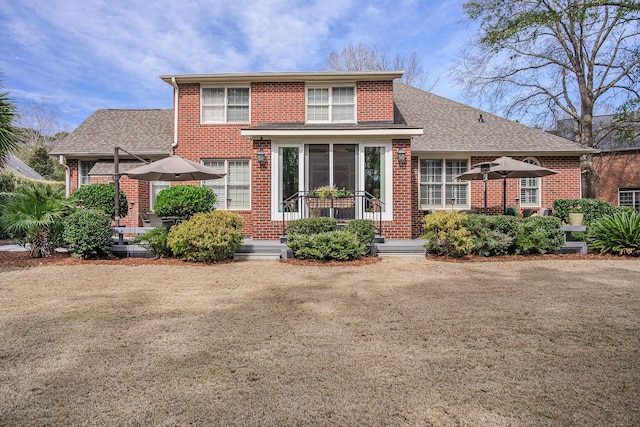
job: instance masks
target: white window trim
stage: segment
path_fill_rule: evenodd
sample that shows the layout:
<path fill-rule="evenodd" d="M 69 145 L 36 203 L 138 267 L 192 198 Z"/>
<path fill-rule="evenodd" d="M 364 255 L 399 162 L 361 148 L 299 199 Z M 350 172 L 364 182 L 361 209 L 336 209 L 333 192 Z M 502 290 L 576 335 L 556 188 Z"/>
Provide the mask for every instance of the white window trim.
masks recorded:
<path fill-rule="evenodd" d="M 538 195 L 537 199 L 537 203 L 527 203 L 523 202 L 522 197 L 522 179 L 532 179 L 530 178 L 520 178 L 519 181 L 519 188 L 518 193 L 520 208 L 540 208 L 542 205 L 542 182 L 541 178 L 536 178 Z M 538 158 L 532 157 L 527 157 L 521 160 L 525 162 L 528 160 L 534 161 L 536 166 L 542 166 L 542 164 Z"/>
<path fill-rule="evenodd" d="M 385 191 L 386 195 L 385 206 L 385 210 L 382 214 L 382 220 L 387 221 L 393 221 L 393 162 L 392 143 L 388 141 L 370 141 L 366 142 L 352 141 L 332 141 L 332 144 L 354 144 L 358 146 L 358 173 L 356 187 L 356 191 L 362 191 L 364 186 L 364 147 L 384 147 L 385 169 Z M 271 221 L 282 221 L 283 217 L 283 213 L 279 211 L 280 200 L 278 200 L 278 192 L 276 186 L 279 185 L 278 171 L 279 163 L 278 153 L 280 147 L 294 147 L 298 148 L 299 160 L 299 187 L 298 191 L 304 191 L 305 181 L 305 155 L 304 150 L 305 144 L 317 143 L 317 141 L 307 141 L 298 140 L 294 141 L 272 141 L 271 152 L 271 184 Z M 285 221 L 295 220 L 301 218 L 302 212 L 306 207 L 301 205 L 298 212 L 285 212 L 284 217 Z M 368 213 L 361 213 L 361 218 L 380 220 L 378 214 Z M 361 206 L 357 202 L 355 206 Z"/>
<path fill-rule="evenodd" d="M 150 181 L 149 184 L 149 208 L 152 212 L 154 208 L 154 188 L 156 183 L 168 183 L 168 187 L 167 188 L 171 186 L 171 182 L 169 181 Z M 166 184 L 162 184 L 163 186 Z"/>
<path fill-rule="evenodd" d="M 358 190 L 364 190 L 365 180 L 365 147 L 384 147 L 385 177 L 385 182 L 384 187 L 385 193 L 384 210 L 382 213 L 382 221 L 393 221 L 393 203 L 394 199 L 393 188 L 393 150 L 391 142 L 383 141 L 372 141 L 368 142 L 359 142 L 358 174 Z M 361 213 L 363 219 L 380 220 L 379 214 L 370 212 Z"/>
<path fill-rule="evenodd" d="M 640 200 L 640 188 L 628 187 L 619 187 L 618 190 L 618 206 L 628 206 L 633 208 L 636 209 L 635 206 L 636 201 Z M 621 196 L 620 198 L 621 193 L 632 193 L 632 204 L 630 205 L 622 205 L 621 202 Z"/>
<path fill-rule="evenodd" d="M 250 123 L 251 117 L 251 89 L 249 84 L 240 84 L 236 85 L 227 85 L 229 86 L 212 85 L 200 86 L 200 124 L 246 124 Z M 248 114 L 249 118 L 247 121 L 237 122 L 228 122 L 228 110 L 229 106 L 228 99 L 228 89 L 248 89 L 249 91 Z M 204 89 L 224 89 L 224 117 L 223 121 L 205 121 L 204 118 L 203 109 L 205 106 L 203 102 L 204 99 L 203 94 Z"/>
<path fill-rule="evenodd" d="M 90 183 L 91 179 L 89 175 L 87 175 L 88 177 L 89 183 L 83 184 L 82 179 L 82 164 L 85 163 L 94 163 L 94 164 L 98 161 L 94 160 L 79 160 L 78 163 L 78 171 L 77 184 L 77 188 L 79 188 L 84 185 L 90 185 Z M 86 174 L 92 169 L 90 167 Z"/>
<path fill-rule="evenodd" d="M 310 124 L 317 123 L 348 123 L 353 124 L 357 123 L 357 107 L 358 103 L 357 96 L 357 85 L 352 82 L 341 83 L 337 82 L 330 84 L 307 84 L 305 88 L 305 122 Z M 344 87 L 353 87 L 354 93 L 354 103 L 353 120 L 338 120 L 334 121 L 332 120 L 333 108 L 333 88 L 341 88 Z M 309 102 L 308 93 L 309 89 L 329 89 L 329 107 L 328 120 L 309 120 Z"/>
<path fill-rule="evenodd" d="M 304 178 L 304 142 L 301 141 L 297 142 L 289 142 L 285 143 L 279 142 L 272 142 L 271 151 L 271 180 L 271 221 L 282 221 L 284 213 L 280 211 L 280 201 L 278 197 L 277 185 L 279 185 L 279 164 L 280 160 L 278 155 L 280 147 L 294 147 L 298 148 L 299 163 L 298 168 L 298 178 L 299 186 L 298 191 L 304 191 L 304 187 L 305 183 Z M 284 217 L 285 221 L 293 220 L 301 218 L 301 210 L 306 208 L 300 204 L 298 208 L 298 212 L 285 212 Z"/>
<path fill-rule="evenodd" d="M 446 194 L 446 160 L 467 160 L 467 164 L 469 168 L 471 160 L 469 157 L 461 157 L 453 155 L 454 156 L 423 156 L 418 158 L 418 168 L 417 172 L 418 176 L 418 210 L 452 210 L 457 211 L 470 209 L 472 201 L 471 198 L 471 185 L 470 181 L 460 180 L 462 183 L 466 182 L 466 197 L 467 203 L 461 206 L 459 205 L 452 208 L 450 203 L 447 203 Z M 420 162 L 423 160 L 439 160 L 443 162 L 443 179 L 440 185 L 442 185 L 442 196 L 443 204 L 439 206 L 431 205 L 423 205 L 420 198 L 422 185 L 420 167 Z"/>
<path fill-rule="evenodd" d="M 239 208 L 229 209 L 228 204 L 228 198 L 225 198 L 222 204 L 220 200 L 216 200 L 216 209 L 234 211 L 244 211 L 251 210 L 252 206 L 252 181 L 251 170 L 252 166 L 251 159 L 243 158 L 210 158 L 202 158 L 201 161 L 202 165 L 206 160 L 220 161 L 224 161 L 224 172 L 226 175 L 222 178 L 224 181 L 224 191 L 225 195 L 228 195 L 230 185 L 228 180 L 229 174 L 229 161 L 247 161 L 249 170 L 248 193 L 249 191 L 249 204 L 247 207 Z M 200 181 L 200 186 L 206 186 L 205 180 Z"/>

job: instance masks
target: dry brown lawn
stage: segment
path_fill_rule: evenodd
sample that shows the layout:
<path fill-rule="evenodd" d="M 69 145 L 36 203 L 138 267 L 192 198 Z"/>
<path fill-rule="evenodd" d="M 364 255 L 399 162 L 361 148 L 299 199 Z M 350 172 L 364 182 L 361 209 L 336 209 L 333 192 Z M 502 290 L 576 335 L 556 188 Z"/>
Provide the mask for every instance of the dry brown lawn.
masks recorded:
<path fill-rule="evenodd" d="M 66 425 L 383 426 L 625 426 L 640 425 L 640 262 L 636 260 L 543 260 L 490 263 L 448 263 L 419 259 L 387 259 L 371 265 L 330 267 L 292 265 L 274 261 L 251 261 L 199 267 L 187 265 L 112 265 L 96 263 L 0 269 L 0 425 Z"/>

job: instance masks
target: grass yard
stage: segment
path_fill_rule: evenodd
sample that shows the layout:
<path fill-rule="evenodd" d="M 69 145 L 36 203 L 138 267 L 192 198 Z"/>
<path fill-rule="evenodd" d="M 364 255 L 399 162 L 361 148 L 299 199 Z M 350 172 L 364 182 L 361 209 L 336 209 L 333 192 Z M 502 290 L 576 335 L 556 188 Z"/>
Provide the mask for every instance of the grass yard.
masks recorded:
<path fill-rule="evenodd" d="M 362 266 L 320 267 L 291 265 L 275 261 L 249 261 L 209 266 L 151 265 L 124 266 L 88 263 L 0 269 L 0 425 L 67 425 L 376 426 L 640 426 L 640 262 L 636 260 L 546 260 L 478 263 L 448 263 L 425 260 L 386 258 L 375 264 Z"/>

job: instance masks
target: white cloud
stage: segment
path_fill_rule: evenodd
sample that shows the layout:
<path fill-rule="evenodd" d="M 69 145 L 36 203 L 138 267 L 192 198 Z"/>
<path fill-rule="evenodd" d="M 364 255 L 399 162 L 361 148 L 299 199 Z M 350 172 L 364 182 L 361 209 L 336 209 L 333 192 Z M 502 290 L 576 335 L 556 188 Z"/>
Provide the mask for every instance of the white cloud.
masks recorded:
<path fill-rule="evenodd" d="M 459 44 L 461 28 L 452 28 L 460 15 L 458 3 L 425 4 L 418 0 L 388 1 L 345 0 L 247 0 L 202 2 L 197 0 L 158 0 L 151 2 L 144 0 L 68 0 L 64 2 L 31 0 L 5 2 L 0 18 L 7 42 L 0 45 L 5 85 L 20 99 L 46 99 L 69 112 L 68 116 L 75 126 L 97 108 L 164 108 L 172 106 L 171 88 L 157 78 L 161 74 L 205 73 L 263 71 L 299 71 L 320 69 L 330 51 L 340 49 L 352 42 L 389 48 L 393 51 L 418 52 L 424 64 L 439 70 L 454 48 L 443 39 L 450 33 L 454 44 Z"/>

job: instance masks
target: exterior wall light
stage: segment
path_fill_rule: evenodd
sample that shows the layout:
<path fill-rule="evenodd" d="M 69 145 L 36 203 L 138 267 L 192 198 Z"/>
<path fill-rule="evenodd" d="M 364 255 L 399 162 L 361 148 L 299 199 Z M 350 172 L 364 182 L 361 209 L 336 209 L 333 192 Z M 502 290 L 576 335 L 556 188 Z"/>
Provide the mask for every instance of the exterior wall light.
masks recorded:
<path fill-rule="evenodd" d="M 400 147 L 397 152 L 398 163 L 401 164 L 405 164 L 406 162 L 406 153 L 402 147 Z"/>
<path fill-rule="evenodd" d="M 256 155 L 258 163 L 261 164 L 261 165 L 266 163 L 266 155 L 262 148 L 260 148 L 257 153 Z"/>

